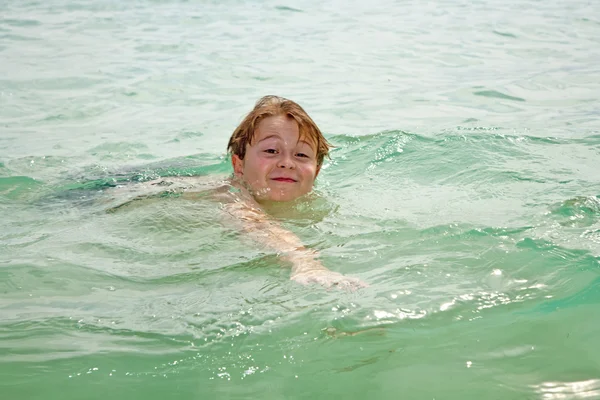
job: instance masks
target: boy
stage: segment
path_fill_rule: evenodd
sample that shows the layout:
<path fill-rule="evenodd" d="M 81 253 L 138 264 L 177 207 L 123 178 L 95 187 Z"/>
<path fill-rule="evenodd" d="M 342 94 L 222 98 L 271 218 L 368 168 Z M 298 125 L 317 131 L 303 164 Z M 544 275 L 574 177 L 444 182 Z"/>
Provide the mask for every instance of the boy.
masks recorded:
<path fill-rule="evenodd" d="M 278 252 L 282 258 L 292 264 L 291 279 L 304 284 L 317 283 L 327 287 L 336 286 L 352 289 L 368 286 L 363 282 L 329 270 L 317 259 L 319 253 L 305 248 L 298 237 L 275 222 L 263 211 L 263 207 L 268 207 L 270 203 L 296 200 L 312 191 L 314 182 L 329 151 L 330 146 L 315 123 L 298 104 L 290 100 L 275 96 L 265 96 L 258 101 L 253 109 L 236 129 L 229 140 L 228 147 L 234 172 L 232 185 L 240 189 L 240 198 L 235 201 L 226 203 L 225 210 L 243 223 L 244 230 L 257 241 Z"/>
<path fill-rule="evenodd" d="M 229 140 L 228 147 L 234 172 L 231 182 L 220 182 L 208 181 L 203 177 L 168 177 L 120 188 L 112 194 L 128 195 L 129 201 L 125 202 L 119 201 L 118 205 L 108 210 L 113 212 L 136 201 L 170 193 L 190 199 L 210 193 L 211 198 L 222 203 L 224 210 L 240 222 L 245 233 L 259 243 L 276 251 L 281 258 L 292 265 L 291 279 L 304 284 L 317 283 L 326 287 L 337 286 L 341 288 L 354 289 L 367 286 L 364 282 L 329 270 L 319 261 L 317 252 L 305 248 L 297 236 L 282 227 L 264 211 L 277 203 L 292 201 L 298 199 L 312 191 L 314 182 L 329 151 L 330 146 L 315 123 L 301 107 L 293 101 L 275 96 L 265 96 L 258 101 L 253 109 L 236 129 Z"/>

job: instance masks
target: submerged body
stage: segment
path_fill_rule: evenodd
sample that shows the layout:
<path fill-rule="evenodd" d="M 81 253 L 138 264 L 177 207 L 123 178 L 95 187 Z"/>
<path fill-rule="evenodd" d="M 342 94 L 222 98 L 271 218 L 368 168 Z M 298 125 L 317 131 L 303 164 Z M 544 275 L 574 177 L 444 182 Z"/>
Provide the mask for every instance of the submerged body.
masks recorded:
<path fill-rule="evenodd" d="M 258 203 L 244 183 L 235 177 L 222 179 L 194 176 L 192 177 L 169 177 L 128 185 L 121 185 L 110 190 L 110 198 L 116 205 L 110 207 L 107 211 L 114 212 L 123 208 L 132 206 L 138 202 L 155 198 L 175 196 L 184 199 L 192 200 L 203 199 L 217 202 L 222 205 L 223 215 L 231 224 L 237 224 L 246 236 L 261 246 L 276 252 L 283 262 L 291 264 L 291 279 L 302 284 L 316 283 L 325 287 L 337 286 L 341 288 L 352 290 L 366 285 L 361 281 L 327 269 L 318 258 L 318 252 L 305 247 L 299 238 L 292 232 L 286 229 L 268 213 L 269 205 L 280 205 L 276 203 Z M 303 197 L 295 199 L 301 201 Z"/>
<path fill-rule="evenodd" d="M 261 246 L 276 252 L 281 260 L 291 265 L 291 279 L 303 284 L 316 283 L 326 287 L 335 286 L 351 289 L 367 286 L 364 282 L 329 270 L 321 262 L 317 251 L 305 247 L 297 235 L 283 227 L 268 211 L 273 208 L 280 210 L 293 209 L 295 204 L 310 194 L 330 146 L 314 122 L 299 105 L 289 100 L 274 96 L 265 96 L 259 101 L 234 132 L 228 144 L 234 174 L 229 178 L 217 179 L 205 177 L 168 177 L 131 185 L 120 186 L 113 190 L 113 195 L 122 198 L 126 195 L 127 201 L 120 201 L 108 211 L 113 211 L 147 198 L 174 196 L 192 200 L 202 197 L 218 202 L 222 205 L 223 216 L 232 217 L 232 223 L 237 224 L 242 232 Z"/>

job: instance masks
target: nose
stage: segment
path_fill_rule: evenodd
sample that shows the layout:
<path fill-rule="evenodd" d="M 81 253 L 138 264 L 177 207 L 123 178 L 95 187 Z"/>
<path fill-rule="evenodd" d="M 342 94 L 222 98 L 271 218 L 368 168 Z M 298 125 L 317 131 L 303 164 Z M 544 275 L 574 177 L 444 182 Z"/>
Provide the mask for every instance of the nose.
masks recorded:
<path fill-rule="evenodd" d="M 293 158 L 290 154 L 284 153 L 282 153 L 278 160 L 277 165 L 277 167 L 282 168 L 288 168 L 292 169 L 296 167 L 294 163 Z"/>

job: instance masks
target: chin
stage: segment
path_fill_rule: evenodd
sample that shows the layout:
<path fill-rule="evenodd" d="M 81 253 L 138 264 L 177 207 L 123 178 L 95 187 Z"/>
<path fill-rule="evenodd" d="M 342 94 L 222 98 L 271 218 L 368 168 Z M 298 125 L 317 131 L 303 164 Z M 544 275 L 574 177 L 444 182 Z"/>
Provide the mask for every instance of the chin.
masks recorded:
<path fill-rule="evenodd" d="M 305 193 L 290 192 L 284 191 L 277 191 L 273 190 L 263 196 L 260 196 L 257 200 L 260 202 L 288 202 L 293 201 L 305 195 Z"/>
<path fill-rule="evenodd" d="M 290 202 L 298 199 L 304 196 L 312 190 L 312 187 L 309 191 L 299 190 L 293 190 L 299 188 L 288 188 L 287 189 L 267 187 L 253 190 L 253 195 L 256 201 L 260 203 L 271 202 Z"/>
<path fill-rule="evenodd" d="M 283 193 L 281 194 L 272 194 L 269 198 L 268 200 L 272 201 L 281 202 L 286 202 L 295 200 L 300 197 L 302 196 L 300 195 L 299 195 Z"/>

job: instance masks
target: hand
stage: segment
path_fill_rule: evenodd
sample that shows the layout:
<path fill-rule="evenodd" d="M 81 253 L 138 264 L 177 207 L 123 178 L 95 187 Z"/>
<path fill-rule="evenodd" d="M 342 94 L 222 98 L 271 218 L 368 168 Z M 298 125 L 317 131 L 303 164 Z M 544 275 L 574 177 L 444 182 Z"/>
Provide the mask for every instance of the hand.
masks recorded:
<path fill-rule="evenodd" d="M 339 289 L 350 291 L 355 291 L 361 288 L 368 287 L 368 284 L 357 278 L 345 276 L 345 275 L 325 269 L 317 269 L 315 270 L 302 271 L 295 273 L 293 273 L 290 279 L 305 285 L 316 283 L 326 288 L 336 287 Z"/>

